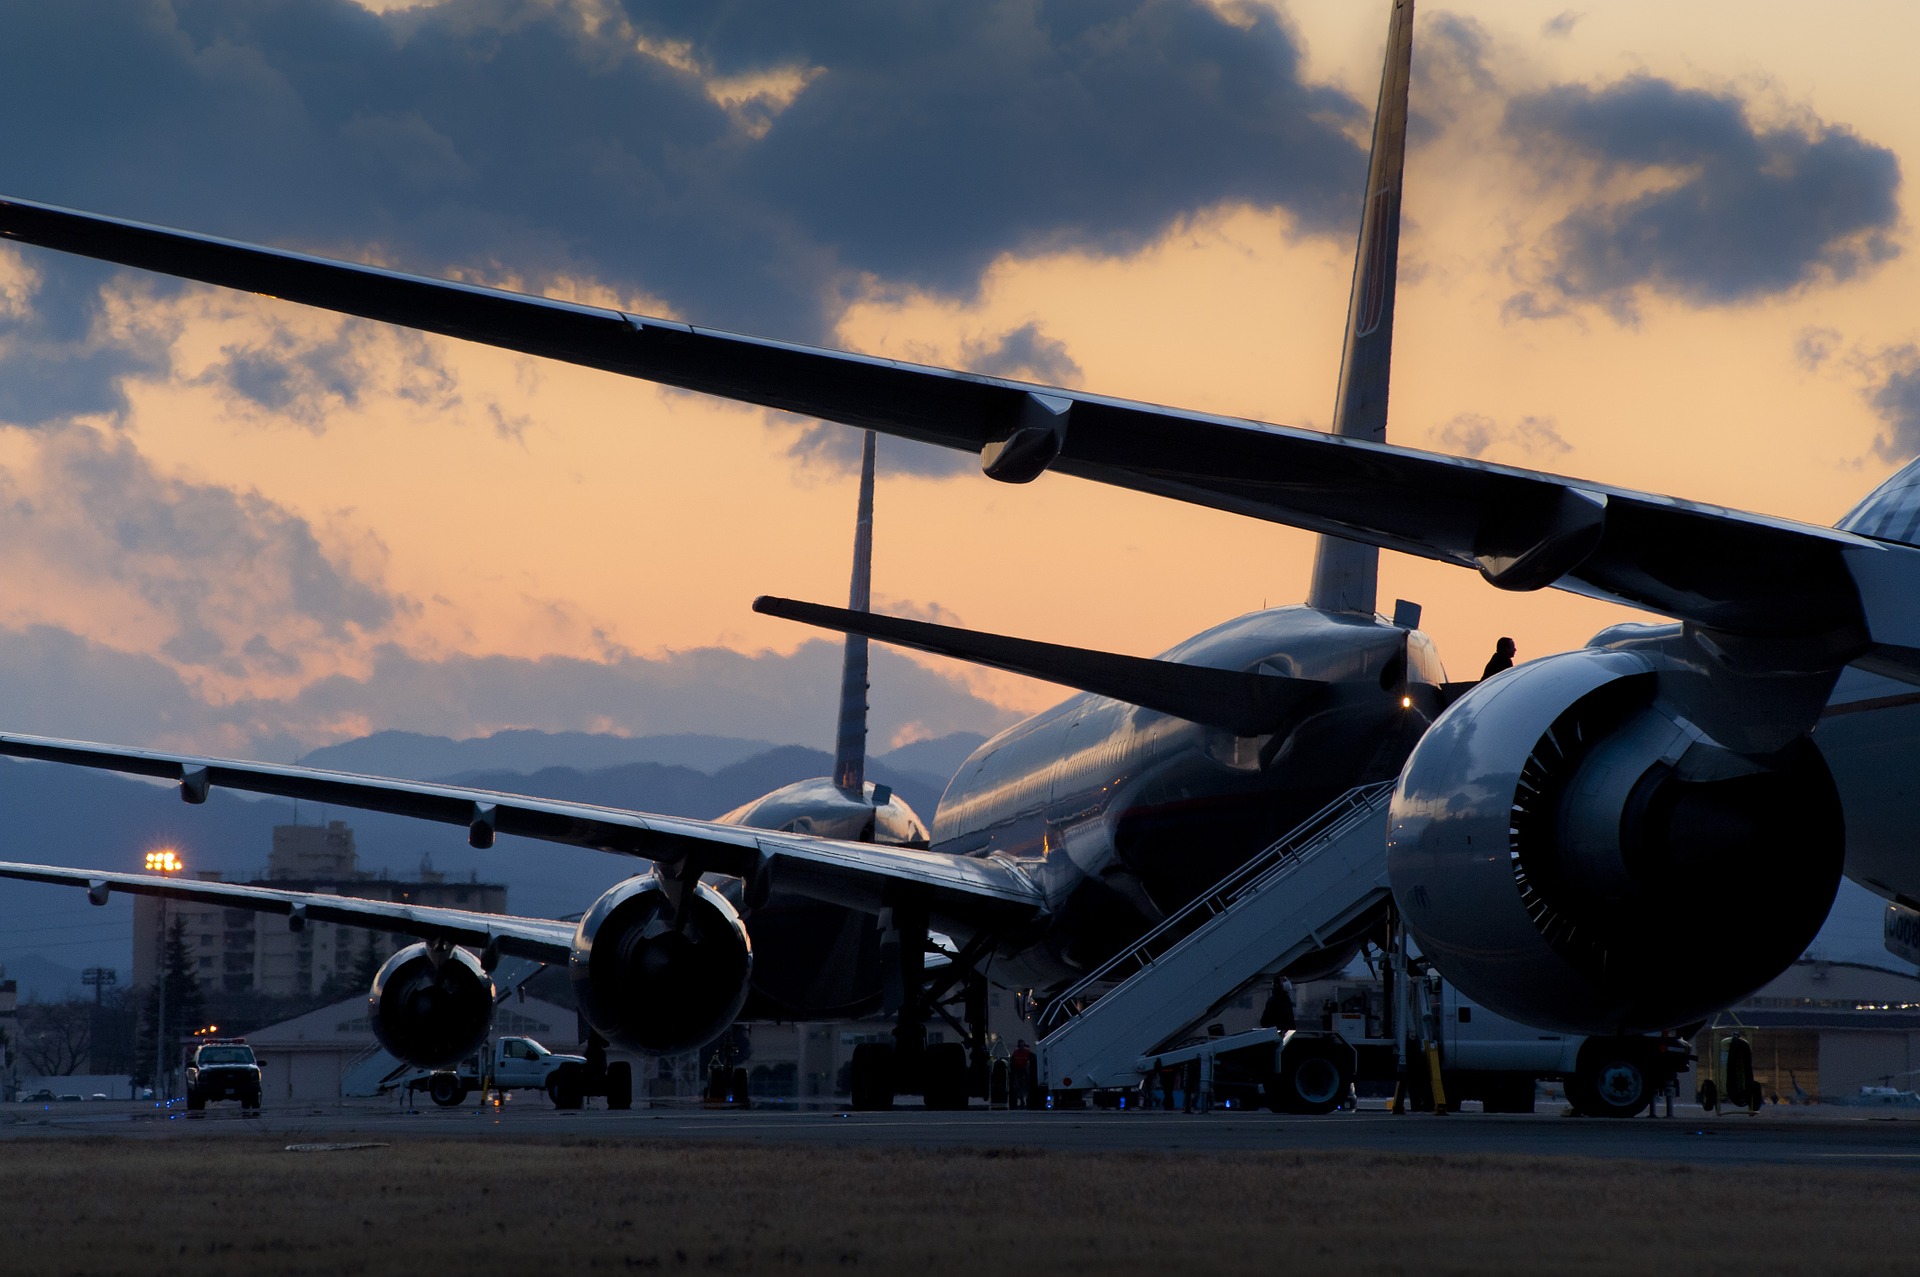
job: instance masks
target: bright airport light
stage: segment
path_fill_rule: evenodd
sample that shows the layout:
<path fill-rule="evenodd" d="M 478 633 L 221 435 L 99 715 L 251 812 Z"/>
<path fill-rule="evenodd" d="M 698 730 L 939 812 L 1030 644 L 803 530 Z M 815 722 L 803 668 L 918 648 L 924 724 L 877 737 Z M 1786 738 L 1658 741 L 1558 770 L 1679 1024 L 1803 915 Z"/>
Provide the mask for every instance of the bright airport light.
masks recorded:
<path fill-rule="evenodd" d="M 184 871 L 184 863 L 174 849 L 168 848 L 146 853 L 145 860 L 146 869 L 150 872 L 171 874 Z"/>

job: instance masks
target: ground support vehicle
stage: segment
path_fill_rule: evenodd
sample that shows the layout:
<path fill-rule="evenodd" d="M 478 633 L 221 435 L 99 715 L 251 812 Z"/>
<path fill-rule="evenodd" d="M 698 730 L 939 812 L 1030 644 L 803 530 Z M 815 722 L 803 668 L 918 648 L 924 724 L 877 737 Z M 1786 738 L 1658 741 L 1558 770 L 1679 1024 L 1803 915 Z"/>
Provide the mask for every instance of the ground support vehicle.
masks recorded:
<path fill-rule="evenodd" d="M 1399 1018 L 1406 1033 L 1396 1032 L 1389 991 L 1396 983 L 1391 952 L 1381 979 L 1328 982 L 1318 1007 L 1300 1008 L 1355 1048 L 1357 1082 L 1396 1086 L 1398 1107 L 1423 1112 L 1477 1100 L 1488 1113 L 1533 1112 L 1539 1081 L 1561 1081 L 1571 1107 L 1586 1116 L 1628 1117 L 1648 1109 L 1693 1062 L 1686 1041 L 1674 1036 L 1591 1037 L 1538 1029 L 1507 1019 L 1477 1004 L 1415 959 L 1410 974 L 1399 976 L 1408 1001 Z"/>
<path fill-rule="evenodd" d="M 186 1103 L 189 1111 L 202 1111 L 210 1101 L 238 1100 L 244 1112 L 258 1113 L 261 1105 L 262 1081 L 260 1068 L 252 1050 L 244 1038 L 200 1039 L 184 1049 L 183 1074 L 186 1080 Z"/>
<path fill-rule="evenodd" d="M 425 1090 L 436 1105 L 453 1108 L 465 1102 L 471 1094 L 534 1089 L 545 1093 L 557 1109 L 579 1109 L 588 1096 L 604 1096 L 610 1109 L 630 1109 L 632 1098 L 631 1065 L 623 1061 L 607 1062 L 604 1045 L 590 1038 L 587 1055 L 556 1054 L 532 1038 L 502 1035 L 450 1070 L 418 1070 L 394 1079 L 389 1086 L 414 1092 Z"/>

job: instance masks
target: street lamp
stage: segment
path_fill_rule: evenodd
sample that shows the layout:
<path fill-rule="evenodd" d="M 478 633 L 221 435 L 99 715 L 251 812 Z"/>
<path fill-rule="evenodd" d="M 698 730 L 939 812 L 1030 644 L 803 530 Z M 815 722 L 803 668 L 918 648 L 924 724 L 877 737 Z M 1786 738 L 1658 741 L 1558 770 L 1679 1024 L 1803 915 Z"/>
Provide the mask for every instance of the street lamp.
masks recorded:
<path fill-rule="evenodd" d="M 158 1000 L 155 1031 L 156 1060 L 155 1083 L 163 1093 L 162 1102 L 172 1099 L 170 1074 L 171 1055 L 166 1036 L 167 934 L 167 897 L 162 894 L 159 898 L 158 960 L 156 970 Z M 148 872 L 166 875 L 178 874 L 184 870 L 184 863 L 174 848 L 163 848 L 146 853 L 145 865 Z"/>

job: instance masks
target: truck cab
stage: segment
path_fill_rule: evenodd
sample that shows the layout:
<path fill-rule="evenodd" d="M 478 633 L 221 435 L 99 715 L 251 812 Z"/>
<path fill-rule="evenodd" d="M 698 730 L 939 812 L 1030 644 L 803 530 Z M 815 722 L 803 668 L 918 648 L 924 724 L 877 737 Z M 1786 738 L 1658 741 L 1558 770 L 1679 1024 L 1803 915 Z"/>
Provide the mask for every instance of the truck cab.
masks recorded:
<path fill-rule="evenodd" d="M 252 1050 L 244 1038 L 203 1039 L 185 1048 L 186 1101 L 189 1111 L 202 1111 L 210 1101 L 237 1100 L 244 1112 L 257 1113 L 261 1105 L 262 1087 L 261 1070 Z"/>

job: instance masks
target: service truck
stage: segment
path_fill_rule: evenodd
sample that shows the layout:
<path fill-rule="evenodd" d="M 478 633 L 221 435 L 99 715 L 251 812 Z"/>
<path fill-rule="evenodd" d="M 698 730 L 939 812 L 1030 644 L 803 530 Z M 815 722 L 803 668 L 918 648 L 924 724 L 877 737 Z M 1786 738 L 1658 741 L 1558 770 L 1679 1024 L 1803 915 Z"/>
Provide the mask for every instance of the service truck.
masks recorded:
<path fill-rule="evenodd" d="M 1689 1045 L 1678 1037 L 1645 1035 L 1590 1037 L 1534 1028 L 1506 1018 L 1470 1000 L 1435 971 L 1414 976 L 1413 1001 L 1420 1019 L 1408 1025 L 1406 1077 L 1410 1094 L 1423 1108 L 1433 1103 L 1432 1078 L 1437 1065 L 1444 1100 L 1450 1108 L 1465 1100 L 1477 1100 L 1488 1113 L 1533 1112 L 1538 1081 L 1562 1081 L 1567 1101 L 1582 1115 L 1628 1117 L 1645 1109 L 1692 1061 Z M 1334 980 L 1318 986 L 1299 1009 L 1303 1026 L 1317 1023 L 1355 1047 L 1357 1078 L 1377 1081 L 1400 1078 L 1400 1046 L 1389 1036 L 1384 983 L 1379 980 Z M 1434 1049 L 1432 1061 L 1425 1057 L 1428 1044 Z"/>
<path fill-rule="evenodd" d="M 587 1095 L 605 1095 L 609 1108 L 623 1109 L 631 1107 L 631 1065 L 600 1060 L 598 1070 L 586 1056 L 554 1053 L 531 1037 L 502 1036 L 483 1046 L 456 1068 L 447 1070 L 419 1070 L 399 1076 L 388 1085 L 413 1091 L 426 1090 L 434 1103 L 443 1107 L 457 1107 L 473 1093 L 537 1090 L 545 1092 L 557 1109 L 579 1109 Z"/>
<path fill-rule="evenodd" d="M 244 1112 L 257 1112 L 261 1105 L 262 1077 L 260 1068 L 252 1050 L 244 1038 L 199 1039 L 183 1050 L 183 1075 L 185 1079 L 187 1109 L 201 1112 L 210 1101 L 234 1100 L 240 1103 Z"/>

